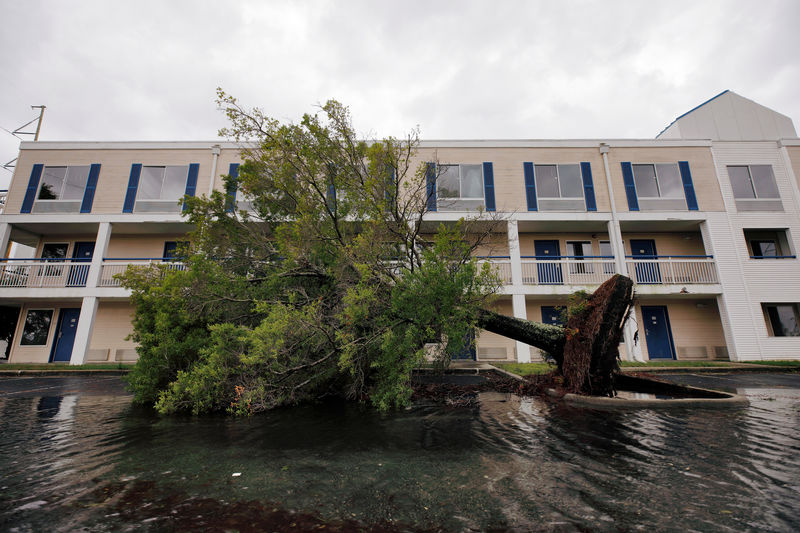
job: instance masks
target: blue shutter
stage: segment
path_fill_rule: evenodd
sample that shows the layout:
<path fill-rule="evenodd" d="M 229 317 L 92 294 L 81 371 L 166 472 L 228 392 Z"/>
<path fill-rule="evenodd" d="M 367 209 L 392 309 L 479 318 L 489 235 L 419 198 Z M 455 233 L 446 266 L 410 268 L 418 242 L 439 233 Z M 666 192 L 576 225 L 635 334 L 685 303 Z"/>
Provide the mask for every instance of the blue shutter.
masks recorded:
<path fill-rule="evenodd" d="M 130 176 L 123 208 L 123 213 L 132 213 L 134 207 L 142 165 L 143 164 L 133 164 L 131 168 Z"/>
<path fill-rule="evenodd" d="M 686 161 L 679 161 L 679 168 L 683 184 L 688 210 L 699 210 L 695 192 L 694 190 L 692 178 L 688 162 Z"/>
<path fill-rule="evenodd" d="M 527 205 L 528 211 L 538 211 L 535 180 L 534 165 L 532 162 L 523 162 L 524 172 L 524 177 L 526 193 Z"/>
<path fill-rule="evenodd" d="M 32 208 L 38 188 L 39 182 L 44 168 L 43 164 L 35 164 L 32 170 L 24 199 L 21 208 L 20 213 L 31 213 Z"/>
<path fill-rule="evenodd" d="M 194 197 L 195 196 L 198 177 L 199 169 L 199 164 L 193 163 L 189 165 L 187 181 L 185 191 L 185 195 Z M 187 208 L 184 202 L 183 209 L 184 210 Z"/>
<path fill-rule="evenodd" d="M 90 170 L 80 211 L 82 213 L 90 213 L 92 209 L 93 200 L 99 176 L 101 164 L 91 164 Z"/>
<path fill-rule="evenodd" d="M 621 162 L 623 177 L 629 209 L 631 211 L 639 211 L 638 198 L 633 177 L 632 166 L 630 162 Z"/>
<path fill-rule="evenodd" d="M 226 199 L 225 208 L 226 212 L 233 212 L 236 204 L 236 195 L 238 187 L 239 163 L 231 163 L 229 166 L 229 172 L 228 174 L 229 178 L 226 190 Z"/>
<path fill-rule="evenodd" d="M 428 162 L 430 163 L 426 163 L 426 175 L 427 209 L 434 212 L 437 211 L 436 184 L 436 168 L 435 163 Z"/>
<path fill-rule="evenodd" d="M 487 211 L 495 211 L 495 198 L 493 174 L 493 162 L 483 162 L 484 187 L 485 195 L 485 205 Z"/>
<path fill-rule="evenodd" d="M 597 211 L 597 210 L 591 167 L 590 162 L 580 162 L 586 206 L 587 211 Z"/>

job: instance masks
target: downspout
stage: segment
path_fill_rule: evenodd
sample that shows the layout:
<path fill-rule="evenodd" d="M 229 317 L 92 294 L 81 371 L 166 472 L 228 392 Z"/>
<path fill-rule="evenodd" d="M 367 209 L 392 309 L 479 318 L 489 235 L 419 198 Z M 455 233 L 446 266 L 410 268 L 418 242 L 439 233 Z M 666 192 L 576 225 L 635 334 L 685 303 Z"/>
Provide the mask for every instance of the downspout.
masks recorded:
<path fill-rule="evenodd" d="M 218 158 L 220 154 L 221 150 L 221 146 L 218 144 L 212 146 L 212 160 L 211 173 L 209 182 L 208 197 L 210 198 L 214 189 L 215 180 L 217 173 Z"/>
<path fill-rule="evenodd" d="M 611 207 L 611 218 L 609 236 L 615 260 L 617 272 L 623 275 L 628 275 L 623 243 L 612 183 L 608 155 L 610 148 L 606 143 L 601 143 L 599 149 L 603 160 L 604 170 L 609 198 Z M 627 361 L 642 360 L 639 349 L 637 351 L 634 341 L 636 330 L 634 325 L 635 317 L 635 310 L 631 308 L 630 312 L 634 320 L 629 319 L 626 321 L 623 333 L 625 341 L 626 357 Z"/>

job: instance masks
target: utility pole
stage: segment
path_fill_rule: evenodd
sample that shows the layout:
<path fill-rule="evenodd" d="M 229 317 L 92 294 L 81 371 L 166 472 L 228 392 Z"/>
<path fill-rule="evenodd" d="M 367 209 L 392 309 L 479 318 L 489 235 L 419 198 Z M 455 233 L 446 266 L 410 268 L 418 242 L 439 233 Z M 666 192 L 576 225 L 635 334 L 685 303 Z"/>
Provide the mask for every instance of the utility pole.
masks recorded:
<path fill-rule="evenodd" d="M 37 106 L 31 106 L 31 109 L 39 109 L 40 111 L 39 116 L 35 118 L 23 125 L 12 131 L 4 130 L 18 138 L 21 135 L 33 135 L 33 140 L 38 141 L 45 109 L 46 109 L 46 105 L 39 105 Z M 15 158 L 1 166 L 3 169 L 11 172 L 11 169 L 15 167 L 16 158 Z M 35 132 L 31 132 L 21 131 L 36 121 L 37 123 Z"/>
<path fill-rule="evenodd" d="M 40 112 L 36 129 L 34 136 L 34 141 L 38 141 L 39 135 L 41 128 L 44 112 L 47 106 L 43 105 L 37 106 L 31 106 L 32 109 L 40 108 Z"/>

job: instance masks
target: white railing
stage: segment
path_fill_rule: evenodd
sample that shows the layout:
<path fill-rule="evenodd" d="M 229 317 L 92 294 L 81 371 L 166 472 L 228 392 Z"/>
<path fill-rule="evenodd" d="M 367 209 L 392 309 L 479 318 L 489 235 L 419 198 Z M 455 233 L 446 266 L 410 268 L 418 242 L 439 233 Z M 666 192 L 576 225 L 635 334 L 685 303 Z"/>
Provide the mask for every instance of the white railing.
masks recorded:
<path fill-rule="evenodd" d="M 478 263 L 481 268 L 483 264 L 488 263 L 493 273 L 497 276 L 501 283 L 509 285 L 512 284 L 511 265 L 510 258 L 496 258 L 491 257 L 483 259 L 479 259 Z"/>
<path fill-rule="evenodd" d="M 719 283 L 714 260 L 712 256 L 667 256 L 652 258 L 635 258 L 627 257 L 626 262 L 629 275 L 637 284 L 683 285 L 688 284 L 714 284 Z"/>
<path fill-rule="evenodd" d="M 597 258 L 587 257 L 582 259 L 573 257 L 557 259 L 525 259 L 521 261 L 523 284 L 528 285 L 596 285 L 601 284 L 616 273 L 614 258 Z"/>
<path fill-rule="evenodd" d="M 86 262 L 39 260 L 15 260 L 7 259 L 0 262 L 0 287 L 11 288 L 50 288 L 85 287 L 91 263 Z"/>
<path fill-rule="evenodd" d="M 101 275 L 98 284 L 99 287 L 120 287 L 120 281 L 116 276 L 125 272 L 129 266 L 156 266 L 168 270 L 185 270 L 185 263 L 173 261 L 167 258 L 146 258 L 138 259 L 134 258 L 124 259 L 107 259 L 103 261 Z"/>

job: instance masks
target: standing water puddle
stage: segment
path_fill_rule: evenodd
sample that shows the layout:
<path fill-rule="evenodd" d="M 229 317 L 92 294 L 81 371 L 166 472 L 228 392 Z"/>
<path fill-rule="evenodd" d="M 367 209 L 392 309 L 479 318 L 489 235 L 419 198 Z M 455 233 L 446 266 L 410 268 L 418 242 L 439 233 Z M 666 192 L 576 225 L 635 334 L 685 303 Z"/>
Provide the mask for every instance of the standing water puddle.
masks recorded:
<path fill-rule="evenodd" d="M 385 415 L 344 403 L 287 409 L 248 419 L 160 417 L 132 407 L 118 377 L 0 378 L 0 531 L 243 530 L 310 528 L 309 515 L 334 530 L 393 529 L 592 531 L 642 530 L 647 531 L 790 531 L 800 529 L 800 374 L 751 377 L 679 377 L 688 384 L 736 390 L 750 399 L 749 408 L 720 410 L 704 408 L 619 412 L 595 411 L 502 394 L 482 393 L 479 408 L 457 409 L 427 404 Z"/>

